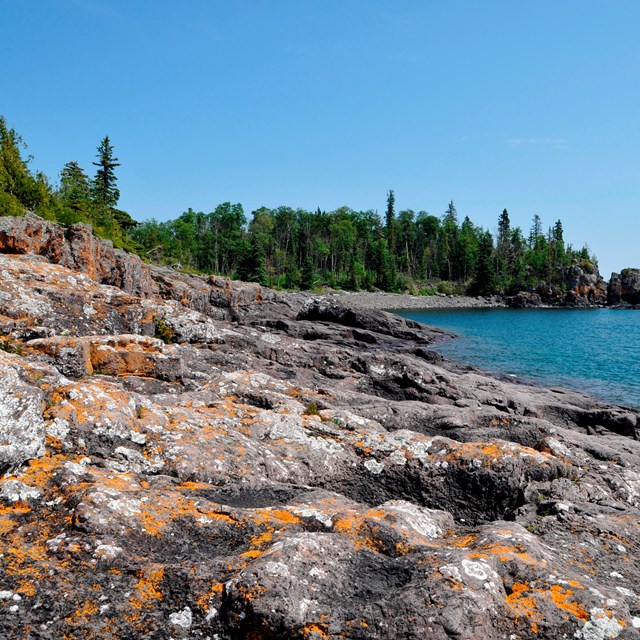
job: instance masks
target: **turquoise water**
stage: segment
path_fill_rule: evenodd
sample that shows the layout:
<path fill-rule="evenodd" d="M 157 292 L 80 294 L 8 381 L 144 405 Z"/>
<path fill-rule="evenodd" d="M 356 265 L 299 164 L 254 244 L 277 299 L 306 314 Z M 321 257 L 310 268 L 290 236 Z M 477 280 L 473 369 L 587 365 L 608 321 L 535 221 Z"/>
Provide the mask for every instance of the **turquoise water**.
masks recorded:
<path fill-rule="evenodd" d="M 461 363 L 472 364 L 492 372 L 515 375 L 546 386 L 559 385 L 583 391 L 612 403 L 640 407 L 640 311 L 539 309 L 529 310 L 491 309 L 427 309 L 393 311 L 399 315 L 456 332 L 460 337 L 435 346 L 444 356 Z"/>

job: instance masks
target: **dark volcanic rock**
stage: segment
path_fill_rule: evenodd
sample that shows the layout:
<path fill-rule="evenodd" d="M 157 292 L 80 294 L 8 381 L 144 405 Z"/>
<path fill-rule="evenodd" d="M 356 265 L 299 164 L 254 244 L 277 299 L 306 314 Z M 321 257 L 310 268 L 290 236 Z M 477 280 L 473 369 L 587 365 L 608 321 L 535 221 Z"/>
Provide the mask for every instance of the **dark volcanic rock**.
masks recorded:
<path fill-rule="evenodd" d="M 539 307 L 543 304 L 541 296 L 537 293 L 523 291 L 517 294 L 517 295 L 507 298 L 507 304 L 509 307 L 518 308 Z"/>
<path fill-rule="evenodd" d="M 0 554 L 0 638 L 278 639 L 573 638 L 640 638 L 640 443 L 636 438 L 638 411 L 602 404 L 580 393 L 518 384 L 450 364 L 428 348 L 448 334 L 381 312 L 334 304 L 302 295 L 285 295 L 251 284 L 186 275 L 140 263 L 140 290 L 118 266 L 117 254 L 78 228 L 67 230 L 35 218 L 1 221 L 3 254 L 0 259 Z"/>
<path fill-rule="evenodd" d="M 640 269 L 635 269 L 629 268 L 622 270 L 621 274 L 613 273 L 608 288 L 608 304 L 614 306 L 622 304 L 631 305 L 640 305 Z"/>
<path fill-rule="evenodd" d="M 585 307 L 604 306 L 607 302 L 607 285 L 599 273 L 597 267 L 584 268 L 575 263 L 563 269 L 559 275 L 563 286 L 557 287 L 540 282 L 533 290 L 521 292 L 514 296 L 508 297 L 506 301 L 508 306 L 519 308 L 534 307 L 543 305 L 552 306 L 577 307 Z"/>
<path fill-rule="evenodd" d="M 101 283 L 113 285 L 128 293 L 140 296 L 149 296 L 154 294 L 156 290 L 147 270 L 139 257 L 114 248 L 110 241 L 102 240 L 93 235 L 89 225 L 79 223 L 66 228 L 52 222 L 46 221 L 32 214 L 20 218 L 0 217 L 0 253 L 23 254 L 30 253 L 44 256 L 50 261 L 86 274 L 90 278 Z"/>

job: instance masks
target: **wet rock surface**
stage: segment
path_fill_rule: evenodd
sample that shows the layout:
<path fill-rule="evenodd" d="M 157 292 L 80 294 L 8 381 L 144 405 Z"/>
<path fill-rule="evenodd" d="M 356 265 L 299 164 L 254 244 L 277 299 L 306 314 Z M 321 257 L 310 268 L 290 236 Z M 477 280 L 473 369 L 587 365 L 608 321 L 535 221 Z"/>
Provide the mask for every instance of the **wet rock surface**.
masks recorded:
<path fill-rule="evenodd" d="M 388 314 L 301 295 L 281 295 L 257 286 L 139 266 L 152 284 L 138 293 L 123 280 L 117 287 L 85 266 L 98 258 L 89 252 L 84 263 L 59 258 L 60 247 L 45 240 L 70 233 L 47 223 L 39 230 L 27 220 L 37 256 L 22 250 L 0 255 L 0 638 L 205 638 L 221 640 L 295 638 L 505 638 L 640 638 L 640 448 L 637 412 L 560 388 L 546 389 L 504 381 L 446 362 L 428 347 L 449 334 Z"/>

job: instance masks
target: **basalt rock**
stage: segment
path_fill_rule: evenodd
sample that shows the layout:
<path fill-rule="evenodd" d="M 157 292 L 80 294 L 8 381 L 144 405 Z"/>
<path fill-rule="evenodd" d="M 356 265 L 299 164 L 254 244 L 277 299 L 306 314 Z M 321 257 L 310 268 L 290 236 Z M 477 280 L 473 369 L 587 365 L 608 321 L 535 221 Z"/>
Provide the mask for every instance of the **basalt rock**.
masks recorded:
<path fill-rule="evenodd" d="M 267 639 L 390 639 L 447 638 L 593 639 L 640 637 L 640 448 L 637 410 L 611 406 L 567 389 L 533 387 L 446 362 L 429 348 L 448 334 L 392 315 L 305 296 L 275 293 L 256 285 L 187 275 L 139 264 L 152 285 L 139 295 L 122 279 L 122 289 L 106 283 L 80 259 L 70 267 L 60 250 L 72 252 L 69 232 L 33 218 L 27 221 L 21 251 L 0 255 L 0 593 L 0 636 L 4 638 Z M 104 273 L 113 273 L 107 254 Z"/>
<path fill-rule="evenodd" d="M 112 243 L 94 236 L 90 225 L 79 223 L 66 228 L 56 223 L 44 220 L 32 214 L 21 217 L 0 217 L 0 253 L 41 255 L 51 262 L 85 274 L 91 279 L 101 283 L 115 286 L 128 293 L 146 297 L 153 295 L 156 290 L 147 270 L 139 257 L 114 248 Z"/>
<path fill-rule="evenodd" d="M 625 305 L 637 306 L 640 305 L 640 269 L 635 269 L 629 268 L 622 270 L 621 274 L 613 273 L 608 288 L 608 304 L 612 306 Z"/>
<path fill-rule="evenodd" d="M 560 286 L 552 285 L 542 282 L 529 291 L 520 292 L 514 296 L 508 297 L 506 301 L 508 306 L 518 308 L 534 307 L 543 305 L 548 306 L 557 306 L 577 308 L 603 306 L 607 304 L 608 295 L 606 283 L 595 266 L 580 266 L 575 263 L 562 270 L 559 274 Z"/>

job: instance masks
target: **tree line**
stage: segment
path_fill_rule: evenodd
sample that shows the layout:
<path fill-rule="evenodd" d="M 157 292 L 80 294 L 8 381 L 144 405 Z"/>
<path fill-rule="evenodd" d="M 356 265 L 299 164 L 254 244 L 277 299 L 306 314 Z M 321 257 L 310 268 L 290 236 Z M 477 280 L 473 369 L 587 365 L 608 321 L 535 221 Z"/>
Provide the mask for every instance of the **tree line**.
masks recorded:
<path fill-rule="evenodd" d="M 190 209 L 175 219 L 164 222 L 149 219 L 132 229 L 131 235 L 150 259 L 206 273 L 219 273 L 276 287 L 309 289 L 324 286 L 353 290 L 378 288 L 387 291 L 421 290 L 425 293 L 442 292 L 482 294 L 513 293 L 542 283 L 562 286 L 564 269 L 576 261 L 591 272 L 596 263 L 586 247 L 577 251 L 566 245 L 560 219 L 545 232 L 540 217 L 536 215 L 526 238 L 521 228 L 512 226 L 506 208 L 499 216 L 496 237 L 466 217 L 460 223 L 454 202 L 449 204 L 442 216 L 431 215 L 424 211 L 402 210 L 395 214 L 395 193 L 389 190 L 384 221 L 374 210 L 358 211 L 345 207 L 331 211 L 295 209 L 285 206 L 257 209 L 248 223 L 241 204 L 224 203 L 208 214 Z"/>
<path fill-rule="evenodd" d="M 116 167 L 120 166 L 108 136 L 103 137 L 96 151 L 95 174 L 91 180 L 77 161 L 69 161 L 61 170 L 58 184 L 54 186 L 44 173 L 31 171 L 29 165 L 31 157 L 24 158 L 22 152 L 26 147 L 18 133 L 8 126 L 4 116 L 0 116 L 0 215 L 24 215 L 25 211 L 31 211 L 46 219 L 57 221 L 65 225 L 81 222 L 91 223 L 97 235 L 112 240 L 115 246 L 133 251 L 137 250 L 128 232 L 137 224 L 128 213 L 117 208 L 120 194 L 117 185 Z"/>
<path fill-rule="evenodd" d="M 40 172 L 33 173 L 20 152 L 25 147 L 17 133 L 0 116 L 0 215 L 23 215 L 26 209 L 67 225 L 77 222 L 90 222 L 98 235 L 112 240 L 115 245 L 137 253 L 148 261 L 200 273 L 215 273 L 276 287 L 308 290 L 323 286 L 353 290 L 411 291 L 425 293 L 510 294 L 543 283 L 563 287 L 565 268 L 575 262 L 591 272 L 597 263 L 586 247 L 577 251 L 565 243 L 560 219 L 545 231 L 537 214 L 526 237 L 521 228 L 512 226 L 506 208 L 498 217 L 496 234 L 473 223 L 467 215 L 460 221 L 453 201 L 440 216 L 410 209 L 396 211 L 394 190 L 388 192 L 383 217 L 373 210 L 359 211 L 344 206 L 332 211 L 295 209 L 287 206 L 272 208 L 260 207 L 248 221 L 241 204 L 225 202 L 208 213 L 189 209 L 173 220 L 135 222 L 130 215 L 117 207 L 119 199 L 116 170 L 120 165 L 108 135 L 97 146 L 94 178 L 90 178 L 76 161 L 66 163 L 55 186 Z"/>

